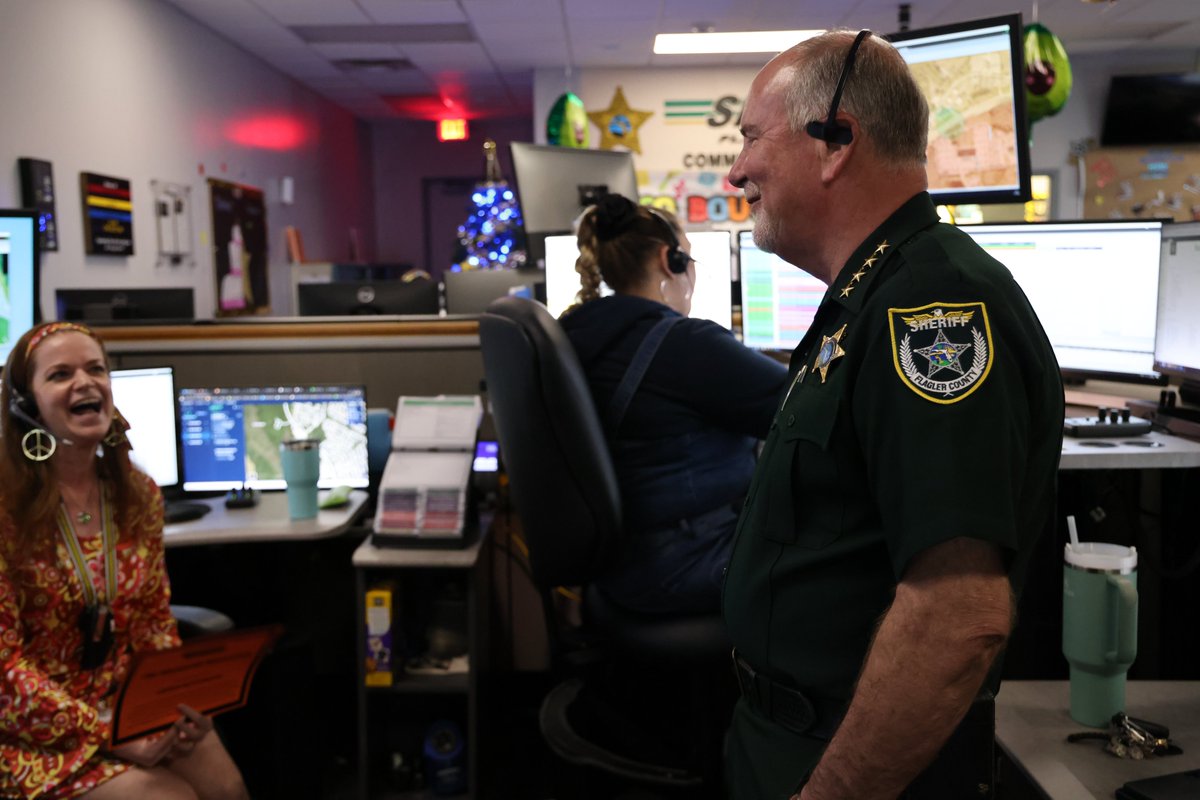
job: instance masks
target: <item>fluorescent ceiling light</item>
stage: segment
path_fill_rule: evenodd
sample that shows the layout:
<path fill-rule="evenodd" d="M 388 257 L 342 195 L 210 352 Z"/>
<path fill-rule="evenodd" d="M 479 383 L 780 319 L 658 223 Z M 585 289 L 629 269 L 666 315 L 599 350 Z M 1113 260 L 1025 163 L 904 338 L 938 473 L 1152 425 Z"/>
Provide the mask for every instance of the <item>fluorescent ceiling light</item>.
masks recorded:
<path fill-rule="evenodd" d="M 653 50 L 654 54 L 707 54 L 730 53 L 779 53 L 804 40 L 820 34 L 823 30 L 780 30 L 768 31 L 716 32 L 661 34 L 656 36 Z"/>

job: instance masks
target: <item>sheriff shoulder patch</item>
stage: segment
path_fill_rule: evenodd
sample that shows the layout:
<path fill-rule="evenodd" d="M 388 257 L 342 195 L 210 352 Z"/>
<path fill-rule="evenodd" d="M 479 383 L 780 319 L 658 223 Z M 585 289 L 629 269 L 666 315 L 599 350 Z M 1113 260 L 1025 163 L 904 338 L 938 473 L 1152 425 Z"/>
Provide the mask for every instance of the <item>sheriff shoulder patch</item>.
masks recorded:
<path fill-rule="evenodd" d="M 986 379 L 993 361 L 992 339 L 986 308 L 983 303 L 957 303 L 935 302 L 924 306 L 906 309 L 888 308 L 894 366 L 902 382 L 919 396 L 936 403 L 947 404 L 958 402 L 973 393 Z"/>

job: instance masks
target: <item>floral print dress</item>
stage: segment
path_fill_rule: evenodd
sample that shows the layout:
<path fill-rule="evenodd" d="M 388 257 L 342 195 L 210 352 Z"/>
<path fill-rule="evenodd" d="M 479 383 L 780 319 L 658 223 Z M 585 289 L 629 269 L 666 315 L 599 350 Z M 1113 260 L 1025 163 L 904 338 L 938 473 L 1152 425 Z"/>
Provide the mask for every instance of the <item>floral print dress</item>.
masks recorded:
<path fill-rule="evenodd" d="M 23 562 L 14 564 L 16 535 L 12 520 L 0 510 L 0 797 L 52 799 L 78 797 L 131 766 L 102 752 L 110 734 L 106 720 L 114 693 L 126 673 L 133 651 L 171 648 L 180 643 L 169 607 L 170 593 L 163 552 L 163 502 L 156 484 L 136 470 L 132 477 L 134 512 L 126 529 L 120 530 L 116 549 L 118 593 L 109 603 L 113 613 L 114 645 L 101 667 L 87 672 L 79 666 L 82 640 L 78 622 L 85 603 L 81 584 L 56 527 L 44 532 Z M 96 590 L 103 593 L 105 582 L 101 535 L 80 540 Z"/>

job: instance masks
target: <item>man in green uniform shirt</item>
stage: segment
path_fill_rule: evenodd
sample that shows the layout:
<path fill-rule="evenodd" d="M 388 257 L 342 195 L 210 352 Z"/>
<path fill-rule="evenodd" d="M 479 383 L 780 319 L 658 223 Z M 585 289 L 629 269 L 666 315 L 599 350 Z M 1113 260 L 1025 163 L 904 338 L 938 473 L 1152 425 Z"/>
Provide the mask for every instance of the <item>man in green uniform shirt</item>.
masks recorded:
<path fill-rule="evenodd" d="M 926 189 L 925 154 L 929 109 L 902 58 L 881 38 L 840 31 L 810 39 L 772 60 L 753 81 L 741 118 L 744 147 L 728 178 L 751 203 L 756 244 L 824 280 L 830 286 L 808 333 L 792 355 L 790 388 L 769 433 L 736 535 L 723 601 L 742 691 L 730 731 L 728 773 L 732 796 L 741 800 L 850 800 L 987 797 L 991 737 L 989 693 L 998 689 L 999 664 L 1034 541 L 1052 528 L 1063 419 L 1063 392 L 1054 354 L 1030 305 L 1005 268 L 952 226 L 940 224 Z"/>

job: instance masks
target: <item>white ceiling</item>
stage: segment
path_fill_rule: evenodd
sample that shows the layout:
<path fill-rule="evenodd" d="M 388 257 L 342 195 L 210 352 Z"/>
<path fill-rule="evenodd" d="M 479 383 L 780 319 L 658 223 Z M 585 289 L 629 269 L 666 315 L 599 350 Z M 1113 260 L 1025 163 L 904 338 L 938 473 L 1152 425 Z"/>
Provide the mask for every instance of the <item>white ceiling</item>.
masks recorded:
<path fill-rule="evenodd" d="M 528 115 L 532 110 L 532 75 L 535 68 L 653 67 L 764 63 L 765 56 L 655 56 L 650 52 L 656 32 L 687 32 L 699 25 L 718 30 L 742 30 L 846 27 L 888 32 L 899 30 L 899 4 L 890 0 L 167 0 L 195 19 L 362 118 L 435 117 L 444 109 L 470 117 Z M 909 0 L 912 29 L 1020 11 L 1028 24 L 1036 4 L 1038 20 L 1059 36 L 1070 54 L 1127 50 L 1200 49 L 1200 0 Z"/>

